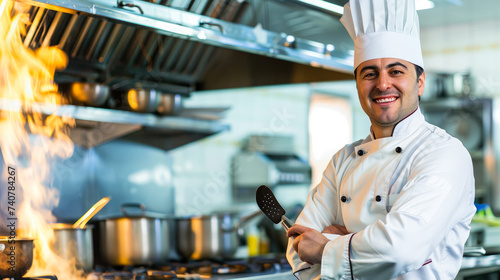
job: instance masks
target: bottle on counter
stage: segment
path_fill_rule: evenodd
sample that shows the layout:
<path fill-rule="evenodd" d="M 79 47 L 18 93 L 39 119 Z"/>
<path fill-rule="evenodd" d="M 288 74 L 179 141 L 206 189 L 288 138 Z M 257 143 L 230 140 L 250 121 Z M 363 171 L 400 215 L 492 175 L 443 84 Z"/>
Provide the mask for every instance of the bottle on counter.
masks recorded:
<path fill-rule="evenodd" d="M 251 226 L 247 234 L 247 238 L 248 254 L 250 256 L 254 256 L 259 255 L 260 239 L 260 233 L 257 227 L 255 226 Z"/>

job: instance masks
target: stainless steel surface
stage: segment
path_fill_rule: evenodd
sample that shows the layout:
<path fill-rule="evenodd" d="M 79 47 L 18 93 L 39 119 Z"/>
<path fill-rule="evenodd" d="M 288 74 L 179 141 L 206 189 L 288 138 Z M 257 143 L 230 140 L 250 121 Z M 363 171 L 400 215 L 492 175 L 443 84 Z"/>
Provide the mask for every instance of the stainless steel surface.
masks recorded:
<path fill-rule="evenodd" d="M 149 140 L 153 141 L 152 145 L 168 150 L 212 134 L 228 130 L 230 125 L 203 119 L 187 118 L 172 116 L 158 116 L 151 114 L 147 114 L 93 107 L 88 107 L 69 105 L 63 105 L 56 107 L 44 104 L 34 104 L 32 110 L 48 115 L 54 114 L 60 116 L 69 116 L 76 119 L 76 127 L 70 130 L 70 137 L 75 144 L 85 147 L 92 147 L 98 145 L 115 138 L 131 134 L 135 131 L 142 140 L 145 134 Z M 0 99 L 0 110 L 17 111 L 22 111 L 22 105 L 20 101 L 12 100 Z M 165 135 L 174 136 L 178 136 L 170 143 L 163 140 Z M 156 141 L 156 137 L 160 138 L 164 141 Z"/>
<path fill-rule="evenodd" d="M 75 260 L 77 268 L 88 272 L 92 271 L 94 263 L 93 238 L 92 227 L 80 228 L 73 228 L 71 224 L 53 224 L 54 234 L 54 239 L 53 244 L 51 244 L 52 249 L 62 258 L 68 260 Z"/>
<path fill-rule="evenodd" d="M 170 248 L 169 243 L 169 229 L 168 220 L 165 218 L 155 217 L 158 215 L 152 215 L 146 214 L 144 205 L 132 204 L 122 204 L 123 217 L 109 218 L 99 222 L 98 228 L 99 234 L 98 248 L 100 257 L 105 264 L 116 265 L 154 265 L 163 264 L 168 261 Z M 131 214 L 125 208 L 139 208 L 143 210 L 138 214 Z"/>
<path fill-rule="evenodd" d="M 143 1 L 83 0 L 19 0 L 33 6 L 30 12 L 30 22 L 24 44 L 32 48 L 49 45 L 59 47 L 68 54 L 70 62 L 65 70 L 56 73 L 55 81 L 59 83 L 83 80 L 106 83 L 112 87 L 129 87 L 138 82 L 147 82 L 159 91 L 187 95 L 196 90 L 201 90 L 276 84 L 325 81 L 351 78 L 353 42 L 339 20 L 339 16 L 310 9 L 290 2 L 257 0 L 253 1 L 241 0 L 158 1 L 154 2 Z"/>
<path fill-rule="evenodd" d="M 0 254 L 0 279 L 7 278 L 20 278 L 28 272 L 31 267 L 33 260 L 33 254 L 34 244 L 32 239 L 18 238 L 10 238 L 6 236 L 0 236 L 0 244 L 4 244 L 5 248 Z"/>
<path fill-rule="evenodd" d="M 186 11 L 187 7 L 173 7 L 142 1 L 119 1 L 117 6 L 117 1 L 107 0 L 97 0 L 93 1 L 77 0 L 66 1 L 54 0 L 23 0 L 22 2 L 52 10 L 73 14 L 77 13 L 92 15 L 85 24 L 76 43 L 71 56 L 75 57 L 82 50 L 88 52 L 93 48 L 83 48 L 83 38 L 95 37 L 91 35 L 96 31 L 96 25 L 90 22 L 95 17 L 108 19 L 117 22 L 134 25 L 153 30 L 157 33 L 201 43 L 216 46 L 268 56 L 300 63 L 344 71 L 352 71 L 352 64 L 346 53 L 340 53 L 338 57 L 331 54 L 340 51 L 336 49 L 329 49 L 337 42 L 332 42 L 330 47 L 326 44 L 299 38 L 300 37 L 289 38 L 285 30 L 274 32 L 263 29 L 257 29 L 241 24 L 232 23 L 227 20 L 237 20 L 239 15 L 231 15 L 239 10 L 222 10 L 226 7 L 236 7 L 250 4 L 244 1 L 233 1 L 232 5 L 219 7 L 214 10 L 210 17 Z M 134 59 L 136 54 L 131 47 L 128 58 Z M 256 10 L 263 4 L 257 2 L 252 4 Z M 296 9 L 289 8 L 292 12 L 299 11 L 304 7 L 300 7 Z M 203 12 L 203 7 L 198 7 L 199 11 Z M 202 1 L 204 5 L 208 6 L 208 2 Z M 218 19 L 223 15 L 225 20 Z M 219 15 L 220 11 L 226 14 Z M 217 3 L 222 6 L 222 1 Z M 332 21 L 338 21 L 337 17 Z M 348 44 L 347 40 L 342 42 Z"/>
<path fill-rule="evenodd" d="M 161 114 L 162 115 L 174 115 L 178 113 L 181 109 L 182 105 L 182 96 L 179 94 L 168 94 L 165 93 L 161 94 L 157 112 Z"/>
<path fill-rule="evenodd" d="M 109 87 L 105 85 L 97 83 L 75 82 L 67 86 L 69 93 L 70 98 L 74 104 L 81 104 L 93 106 L 100 106 L 104 105 L 108 98 L 110 94 Z"/>
<path fill-rule="evenodd" d="M 500 255 L 485 255 L 487 256 L 466 257 L 463 258 L 462 262 L 461 269 L 475 268 L 484 267 L 495 266 L 500 265 Z"/>
<path fill-rule="evenodd" d="M 175 225 L 177 248 L 177 252 L 182 258 L 192 260 L 218 259 L 223 258 L 230 258 L 234 256 L 239 245 L 239 239 L 238 232 L 245 223 L 260 215 L 260 210 L 242 217 L 237 213 L 221 213 L 209 215 L 196 216 L 180 218 L 175 218 Z"/>
<path fill-rule="evenodd" d="M 253 201 L 255 193 L 255 187 L 261 185 L 266 185 L 271 188 L 283 185 L 308 186 L 311 182 L 311 167 L 308 162 L 295 153 L 292 136 L 286 135 L 250 135 L 243 146 L 240 152 L 234 155 L 232 159 L 233 194 L 235 199 L 242 202 L 247 201 Z"/>
<path fill-rule="evenodd" d="M 152 113 L 156 111 L 160 103 L 161 93 L 153 89 L 135 88 L 137 89 L 128 89 L 126 96 L 127 103 L 129 107 L 132 111 L 144 113 Z"/>
<path fill-rule="evenodd" d="M 257 152 L 241 151 L 233 157 L 232 161 L 233 167 L 233 176 L 234 180 L 233 184 L 237 193 L 241 191 L 241 195 L 246 194 L 245 189 L 251 188 L 255 189 L 256 185 L 265 184 L 270 187 L 274 187 L 281 184 L 285 184 L 306 185 L 311 183 L 311 167 L 305 160 L 296 155 L 280 155 L 268 154 Z"/>
<path fill-rule="evenodd" d="M 486 254 L 486 250 L 482 247 L 470 247 L 466 246 L 464 249 L 464 256 L 471 257 L 477 256 L 481 256 Z"/>
<path fill-rule="evenodd" d="M 470 73 L 465 72 L 447 73 L 429 73 L 432 78 L 430 81 L 431 83 L 432 81 L 431 90 L 426 91 L 431 95 L 437 97 L 466 97 L 474 92 L 474 80 Z"/>

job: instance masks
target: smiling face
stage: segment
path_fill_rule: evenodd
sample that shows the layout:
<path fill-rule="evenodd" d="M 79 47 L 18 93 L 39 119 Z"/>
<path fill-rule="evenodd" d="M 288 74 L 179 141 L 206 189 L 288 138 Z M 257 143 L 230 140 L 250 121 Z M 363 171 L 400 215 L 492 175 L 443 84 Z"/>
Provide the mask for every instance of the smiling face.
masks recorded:
<path fill-rule="evenodd" d="M 418 97 L 422 95 L 424 90 L 425 76 L 424 72 L 417 80 L 417 75 L 415 67 L 412 63 L 404 60 L 393 58 L 381 58 L 366 61 L 360 64 L 356 70 L 356 81 L 359 100 L 363 109 L 370 119 L 374 133 L 377 138 L 388 137 L 392 135 L 392 132 L 396 124 L 416 110 L 418 106 Z"/>

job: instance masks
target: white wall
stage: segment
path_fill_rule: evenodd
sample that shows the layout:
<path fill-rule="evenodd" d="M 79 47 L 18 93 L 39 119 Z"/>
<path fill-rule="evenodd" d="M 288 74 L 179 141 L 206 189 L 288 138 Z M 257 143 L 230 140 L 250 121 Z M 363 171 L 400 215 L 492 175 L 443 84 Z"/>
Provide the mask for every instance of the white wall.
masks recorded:
<path fill-rule="evenodd" d="M 177 215 L 205 213 L 229 206 L 232 201 L 230 164 L 232 156 L 239 151 L 244 141 L 249 134 L 265 135 L 280 134 L 293 135 L 296 154 L 308 159 L 308 139 L 307 126 L 310 92 L 309 85 L 284 85 L 276 86 L 197 92 L 183 104 L 187 107 L 230 107 L 223 121 L 231 126 L 230 130 L 178 148 L 170 152 L 173 157 L 173 175 L 176 194 L 176 211 Z"/>
<path fill-rule="evenodd" d="M 440 72 L 469 72 L 474 76 L 476 88 L 475 93 L 482 96 L 500 96 L 500 19 L 491 19 L 489 20 L 471 22 L 473 23 L 449 25 L 441 27 L 425 28 L 421 30 L 421 41 L 426 71 L 429 72 L 435 71 Z"/>

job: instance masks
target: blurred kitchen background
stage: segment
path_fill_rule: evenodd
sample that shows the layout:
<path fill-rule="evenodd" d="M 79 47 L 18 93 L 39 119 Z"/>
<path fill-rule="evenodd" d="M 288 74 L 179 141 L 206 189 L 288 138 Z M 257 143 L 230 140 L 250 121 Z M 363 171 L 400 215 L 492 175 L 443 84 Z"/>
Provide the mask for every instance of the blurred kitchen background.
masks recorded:
<path fill-rule="evenodd" d="M 61 191 L 61 199 L 54 212 L 60 221 L 73 222 L 101 197 L 110 196 L 112 201 L 98 214 L 97 219 L 121 214 L 120 206 L 125 203 L 143 203 L 148 211 L 174 216 L 184 216 L 229 211 L 247 213 L 258 209 L 254 200 L 255 189 L 262 183 L 272 187 L 278 199 L 293 217 L 305 201 L 309 190 L 316 185 L 325 166 L 335 152 L 351 141 L 367 137 L 369 130 L 369 121 L 359 106 L 352 71 L 352 42 L 341 23 L 338 10 L 346 1 L 317 1 L 331 6 L 320 6 L 299 0 L 195 0 L 135 1 L 117 8 L 122 14 L 103 16 L 117 2 L 101 0 L 90 16 L 85 3 L 69 7 L 64 3 L 43 5 L 36 1 L 26 1 L 33 5 L 31 16 L 33 24 L 26 35 L 25 44 L 34 48 L 44 45 L 57 45 L 67 52 L 71 62 L 66 70 L 56 74 L 56 82 L 70 86 L 74 82 L 97 83 L 107 86 L 111 94 L 97 106 L 72 96 L 73 104 L 66 107 L 78 118 L 72 137 L 77 144 L 72 158 L 54 164 L 53 186 Z M 500 109 L 498 103 L 500 92 L 500 2 L 496 0 L 475 1 L 471 0 L 417 0 L 420 10 L 421 38 L 427 81 L 421 106 L 428 120 L 444 128 L 462 140 L 470 152 L 475 164 L 477 202 L 491 205 L 494 214 L 500 215 L 500 137 Z M 163 17 L 178 23 L 177 28 L 160 25 Z M 500 247 L 500 234 L 490 245 L 475 241 L 475 245 Z M 146 95 L 149 108 L 140 109 Z M 81 15 L 65 13 L 69 10 L 81 10 Z M 154 11 L 158 3 L 166 9 Z M 146 16 L 153 22 L 140 22 Z"/>

